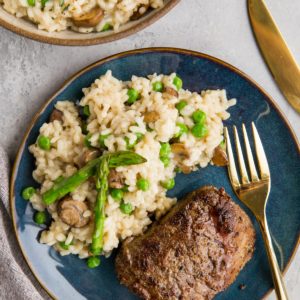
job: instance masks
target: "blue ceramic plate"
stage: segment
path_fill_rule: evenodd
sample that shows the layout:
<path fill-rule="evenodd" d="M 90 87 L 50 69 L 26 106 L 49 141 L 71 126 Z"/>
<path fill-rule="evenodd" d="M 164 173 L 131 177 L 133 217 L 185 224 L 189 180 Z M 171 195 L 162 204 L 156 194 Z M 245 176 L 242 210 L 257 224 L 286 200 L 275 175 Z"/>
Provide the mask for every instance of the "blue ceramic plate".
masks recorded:
<path fill-rule="evenodd" d="M 272 175 L 272 187 L 267 209 L 267 215 L 278 259 L 282 270 L 287 268 L 295 252 L 299 242 L 300 222 L 300 167 L 299 146 L 287 122 L 269 96 L 243 73 L 223 62 L 209 56 L 185 50 L 161 48 L 132 51 L 116 55 L 100 61 L 88 67 L 74 76 L 49 100 L 45 104 L 35 117 L 24 139 L 15 163 L 11 184 L 11 208 L 16 235 L 23 253 L 30 267 L 38 280 L 53 298 L 66 299 L 128 300 L 137 298 L 118 282 L 114 268 L 114 255 L 108 259 L 103 259 L 101 267 L 94 269 L 88 269 L 84 261 L 75 256 L 62 257 L 50 247 L 38 243 L 37 238 L 41 229 L 32 222 L 33 212 L 31 206 L 21 198 L 21 190 L 27 186 L 36 185 L 31 175 L 34 168 L 34 159 L 27 150 L 29 145 L 35 142 L 40 127 L 48 118 L 56 102 L 68 99 L 75 101 L 82 97 L 82 88 L 90 86 L 94 80 L 110 69 L 116 77 L 122 80 L 129 80 L 132 75 L 145 76 L 156 72 L 167 74 L 175 72 L 183 79 L 184 87 L 192 91 L 199 91 L 205 89 L 226 89 L 229 98 L 238 98 L 237 106 L 230 108 L 231 120 L 225 121 L 227 125 L 235 124 L 240 126 L 243 121 L 248 127 L 251 121 L 255 121 L 264 144 Z M 177 175 L 176 186 L 171 195 L 179 197 L 203 185 L 210 184 L 220 187 L 225 187 L 226 191 L 247 211 L 254 222 L 257 234 L 256 250 L 252 259 L 241 272 L 236 281 L 224 292 L 217 296 L 217 299 L 261 299 L 273 286 L 262 239 L 258 226 L 250 212 L 239 202 L 231 188 L 226 169 L 211 166 L 189 175 Z M 243 291 L 238 288 L 241 283 L 247 285 Z"/>

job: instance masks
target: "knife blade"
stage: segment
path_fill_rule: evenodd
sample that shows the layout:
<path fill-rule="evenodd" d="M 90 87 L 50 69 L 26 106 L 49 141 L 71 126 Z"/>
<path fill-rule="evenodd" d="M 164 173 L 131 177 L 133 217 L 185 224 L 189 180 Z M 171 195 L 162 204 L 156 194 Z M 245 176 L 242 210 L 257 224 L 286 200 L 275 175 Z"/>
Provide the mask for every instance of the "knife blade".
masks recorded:
<path fill-rule="evenodd" d="M 277 84 L 285 97 L 298 113 L 300 113 L 300 68 L 284 39 L 265 3 L 264 0 L 248 0 L 248 8 L 249 16 L 256 39 L 265 60 Z"/>

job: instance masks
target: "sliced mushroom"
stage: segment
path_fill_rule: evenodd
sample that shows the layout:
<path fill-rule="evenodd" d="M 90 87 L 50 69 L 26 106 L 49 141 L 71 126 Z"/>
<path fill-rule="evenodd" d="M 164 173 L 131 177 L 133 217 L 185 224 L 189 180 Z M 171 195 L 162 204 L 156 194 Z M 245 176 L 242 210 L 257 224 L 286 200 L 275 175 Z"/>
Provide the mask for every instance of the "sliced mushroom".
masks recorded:
<path fill-rule="evenodd" d="M 181 170 L 184 174 L 188 174 L 192 172 L 192 167 L 191 166 L 187 166 L 183 164 L 179 164 L 179 166 Z"/>
<path fill-rule="evenodd" d="M 117 172 L 115 169 L 111 169 L 109 174 L 108 179 L 109 187 L 112 188 L 120 189 L 124 187 L 124 179 L 121 173 Z"/>
<path fill-rule="evenodd" d="M 145 113 L 144 116 L 144 120 L 147 124 L 148 123 L 156 122 L 159 118 L 160 117 L 158 112 L 154 111 L 149 111 Z"/>
<path fill-rule="evenodd" d="M 177 163 L 177 164 L 181 170 L 184 174 L 188 174 L 192 171 L 192 167 L 185 165 L 182 161 L 189 158 L 190 157 L 189 153 L 187 149 L 183 143 L 174 143 L 172 144 L 171 145 L 171 150 L 174 155 L 174 158 Z"/>
<path fill-rule="evenodd" d="M 143 16 L 147 11 L 149 7 L 149 5 L 140 5 L 137 10 L 133 14 L 130 18 L 131 21 L 133 21 L 137 20 Z"/>
<path fill-rule="evenodd" d="M 213 164 L 217 166 L 226 166 L 228 163 L 228 159 L 226 151 L 220 146 L 219 146 L 215 148 L 214 153 L 212 159 Z"/>
<path fill-rule="evenodd" d="M 80 168 L 86 165 L 89 161 L 94 159 L 100 156 L 101 153 L 100 150 L 99 150 L 95 148 L 91 148 L 89 149 L 85 149 L 85 150 L 80 157 L 77 164 Z"/>
<path fill-rule="evenodd" d="M 58 215 L 61 220 L 68 225 L 72 226 L 73 227 L 79 228 L 83 227 L 89 223 L 90 217 L 85 217 L 83 216 L 84 212 L 88 209 L 87 205 L 83 202 L 73 200 L 70 196 L 68 196 L 60 200 L 57 207 Z"/>
<path fill-rule="evenodd" d="M 175 160 L 183 160 L 189 158 L 189 152 L 183 143 L 173 143 L 175 144 L 171 144 L 171 150 L 175 157 Z"/>
<path fill-rule="evenodd" d="M 54 109 L 51 114 L 49 119 L 49 123 L 50 122 L 56 121 L 54 120 L 61 121 L 62 123 L 63 119 L 63 112 L 59 111 L 61 110 L 55 109 Z"/>
<path fill-rule="evenodd" d="M 72 19 L 73 22 L 75 26 L 80 27 L 94 27 L 100 23 L 103 18 L 104 14 L 102 9 L 100 7 L 96 6 L 88 12 L 79 16 L 74 16 Z"/>
<path fill-rule="evenodd" d="M 179 95 L 178 93 L 174 88 L 170 87 L 165 87 L 163 92 L 171 96 L 178 97 Z"/>

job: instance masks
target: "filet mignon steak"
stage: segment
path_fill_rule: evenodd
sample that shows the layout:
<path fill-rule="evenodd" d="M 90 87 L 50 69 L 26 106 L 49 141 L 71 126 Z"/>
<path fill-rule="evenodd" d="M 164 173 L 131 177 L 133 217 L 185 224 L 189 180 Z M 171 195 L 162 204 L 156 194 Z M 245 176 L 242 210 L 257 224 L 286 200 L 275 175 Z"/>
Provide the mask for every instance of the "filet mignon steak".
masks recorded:
<path fill-rule="evenodd" d="M 133 239 L 129 239 L 124 242 L 116 259 L 116 268 L 119 281 L 143 299 L 160 300 L 186 299 L 190 300 L 211 299 L 218 293 L 227 288 L 236 278 L 240 271 L 251 258 L 254 250 L 255 232 L 252 223 L 246 214 L 230 197 L 223 188 L 219 189 L 211 186 L 206 186 L 189 194 L 172 209 L 165 217 L 155 224 L 144 234 Z"/>

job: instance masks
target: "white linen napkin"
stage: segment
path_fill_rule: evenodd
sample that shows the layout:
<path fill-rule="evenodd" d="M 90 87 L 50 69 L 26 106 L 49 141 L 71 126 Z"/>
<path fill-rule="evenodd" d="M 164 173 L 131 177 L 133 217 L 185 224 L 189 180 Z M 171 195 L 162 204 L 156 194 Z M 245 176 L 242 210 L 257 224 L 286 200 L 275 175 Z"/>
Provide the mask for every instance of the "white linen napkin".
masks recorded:
<path fill-rule="evenodd" d="M 49 297 L 39 284 L 32 274 L 22 255 L 21 251 L 14 234 L 9 207 L 9 177 L 10 173 L 9 164 L 9 160 L 7 154 L 0 145 L 0 299 L 11 300 L 35 300 L 50 299 Z"/>

